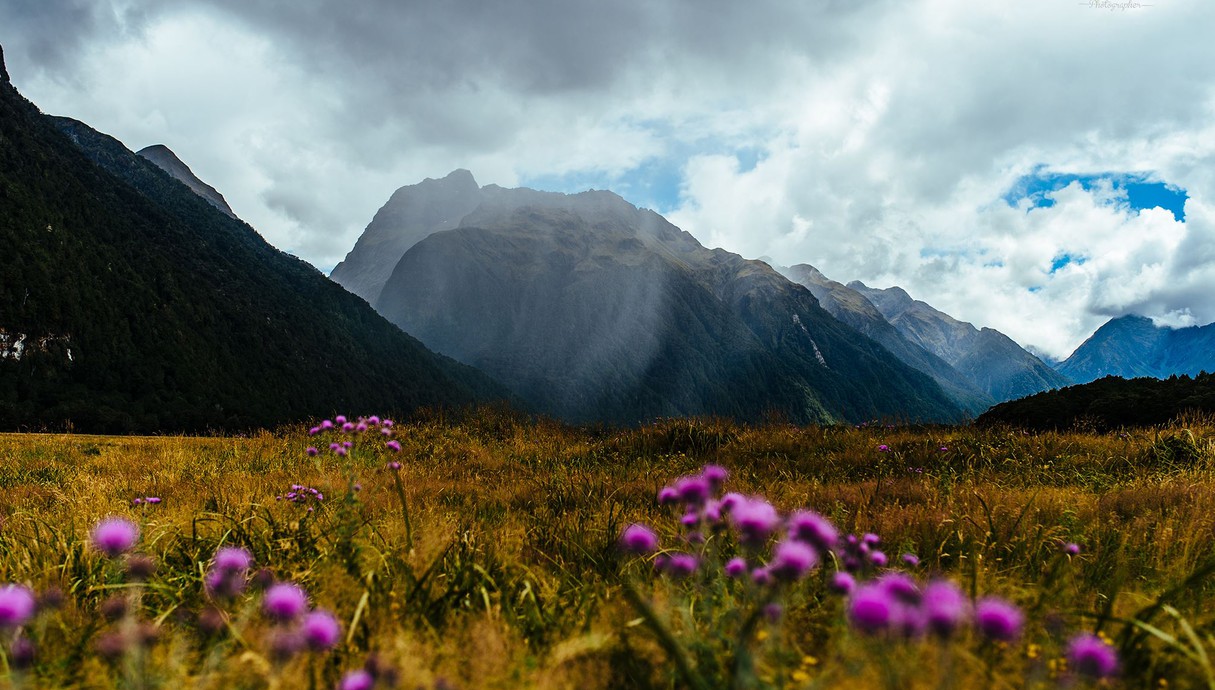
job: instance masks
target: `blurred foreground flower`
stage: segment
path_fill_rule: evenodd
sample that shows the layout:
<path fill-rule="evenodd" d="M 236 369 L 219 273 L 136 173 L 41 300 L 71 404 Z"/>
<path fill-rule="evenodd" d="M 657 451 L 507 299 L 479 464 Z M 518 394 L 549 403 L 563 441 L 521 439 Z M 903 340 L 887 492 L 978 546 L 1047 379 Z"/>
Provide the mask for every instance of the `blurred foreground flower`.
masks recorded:
<path fill-rule="evenodd" d="M 94 528 L 91 535 L 94 546 L 108 556 L 114 558 L 133 548 L 139 536 L 139 529 L 135 524 L 126 518 L 118 517 L 111 517 L 100 521 Z"/>

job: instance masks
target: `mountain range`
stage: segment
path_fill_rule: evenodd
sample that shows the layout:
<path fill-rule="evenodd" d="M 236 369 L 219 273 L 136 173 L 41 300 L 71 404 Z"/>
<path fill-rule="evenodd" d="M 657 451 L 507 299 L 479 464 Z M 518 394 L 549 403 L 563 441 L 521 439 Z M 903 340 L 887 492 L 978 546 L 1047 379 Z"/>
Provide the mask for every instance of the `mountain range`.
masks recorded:
<path fill-rule="evenodd" d="M 774 415 L 795 422 L 859 421 L 876 418 L 953 422 L 966 414 L 933 379 L 898 360 L 883 347 L 825 312 L 808 290 L 789 281 L 767 265 L 718 249 L 710 250 L 654 212 L 636 208 L 615 194 L 596 190 L 572 195 L 477 185 L 470 172 L 464 170 L 397 190 L 331 277 L 371 301 L 381 313 L 437 351 L 486 371 L 538 410 L 569 421 L 631 423 L 665 416 L 720 415 L 753 421 Z"/>
<path fill-rule="evenodd" d="M 271 247 L 250 227 L 212 205 L 152 162 L 75 120 L 46 117 L 11 86 L 0 49 L 0 247 L 0 386 L 0 428 L 63 428 L 107 432 L 197 431 L 266 427 L 339 411 L 403 413 L 422 405 L 457 405 L 504 398 L 510 393 L 480 372 L 431 352 L 311 266 Z"/>
<path fill-rule="evenodd" d="M 1175 375 L 1195 376 L 1203 372 L 1215 373 L 1215 324 L 1174 329 L 1156 325 L 1148 318 L 1136 315 L 1128 315 L 1112 319 L 1102 326 L 1065 360 L 1058 365 L 1058 371 L 1079 383 L 1086 383 L 1110 375 L 1125 378 L 1146 377 L 1165 378 Z"/>
<path fill-rule="evenodd" d="M 829 279 L 812 266 L 801 264 L 781 270 L 793 280 L 808 287 L 828 312 L 883 345 L 905 363 L 931 376 L 967 410 L 976 414 L 996 403 L 1071 384 L 1069 380 L 1000 332 L 989 328 L 976 328 L 911 297 L 902 288 L 874 289 L 856 280 L 846 285 Z"/>

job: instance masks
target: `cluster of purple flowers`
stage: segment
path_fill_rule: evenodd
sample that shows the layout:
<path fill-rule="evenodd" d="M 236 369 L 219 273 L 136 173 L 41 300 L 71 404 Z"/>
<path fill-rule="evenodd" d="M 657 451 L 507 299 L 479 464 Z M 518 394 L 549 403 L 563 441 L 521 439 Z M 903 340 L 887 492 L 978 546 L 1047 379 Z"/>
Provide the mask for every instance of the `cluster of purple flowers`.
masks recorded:
<path fill-rule="evenodd" d="M 268 636 L 270 651 L 276 660 L 285 662 L 305 649 L 320 651 L 332 649 L 341 641 L 341 626 L 334 614 L 327 610 L 310 608 L 307 592 L 297 584 L 289 582 L 281 582 L 268 586 L 263 595 L 261 607 L 263 614 L 274 624 Z"/>
<path fill-rule="evenodd" d="M 856 587 L 848 596 L 847 611 L 848 620 L 856 631 L 869 635 L 884 634 L 908 638 L 915 638 L 930 635 L 944 639 L 952 637 L 964 627 L 972 624 L 982 638 L 995 642 L 1014 642 L 1022 635 L 1025 617 L 1017 607 L 997 597 L 985 597 L 972 606 L 970 600 L 954 582 L 937 578 L 922 585 L 905 573 L 890 571 Z"/>
<path fill-rule="evenodd" d="M 298 484 L 292 484 L 288 492 L 284 494 L 276 496 L 276 500 L 285 501 L 299 504 L 322 503 L 325 499 L 324 495 L 319 489 Z M 308 505 L 308 510 L 313 512 L 314 506 Z"/>
<path fill-rule="evenodd" d="M 132 500 L 132 505 L 136 506 L 143 505 L 155 505 L 161 503 L 162 499 L 156 496 L 149 496 L 145 497 L 138 497 Z"/>
<path fill-rule="evenodd" d="M 874 533 L 844 535 L 824 516 L 805 509 L 783 516 L 766 499 L 727 492 L 718 498 L 728 472 L 719 465 L 706 465 L 699 474 L 682 477 L 658 493 L 658 503 L 679 509 L 681 549 L 661 551 L 659 537 L 650 527 L 635 523 L 625 527 L 618 542 L 623 551 L 653 558 L 657 571 L 673 578 L 685 578 L 708 570 L 694 546 L 705 543 L 707 534 L 731 532 L 743 552 L 727 559 L 721 572 L 730 579 L 746 578 L 763 588 L 776 588 L 802 579 L 823 563 L 835 562 L 838 570 L 826 579 L 828 589 L 846 597 L 845 616 L 853 629 L 864 635 L 893 638 L 952 637 L 969 627 L 982 639 L 994 643 L 1013 643 L 1021 637 L 1025 623 L 1024 613 L 1012 603 L 992 595 L 973 601 L 950 579 L 933 579 L 922 583 L 908 573 L 888 569 L 890 559 L 881 548 L 881 538 Z M 1075 637 L 1067 649 L 1072 668 L 1081 675 L 1101 679 L 1115 673 L 1117 657 L 1111 645 L 1087 633 Z M 771 620 L 779 616 L 780 606 L 772 600 L 778 589 L 765 589 L 764 614 Z M 905 552 L 900 559 L 910 569 L 921 564 L 917 555 Z M 1063 554 L 1078 555 L 1081 547 L 1070 542 L 1062 547 Z"/>
<path fill-rule="evenodd" d="M 41 609 L 56 608 L 62 603 L 62 592 L 56 589 L 48 590 L 41 599 L 36 598 L 32 590 L 22 584 L 10 583 L 0 586 L 0 634 L 12 637 L 9 644 L 8 655 L 9 667 L 16 671 L 26 670 L 32 666 L 35 660 L 36 648 L 32 640 L 24 634 L 22 628 L 34 618 Z"/>
<path fill-rule="evenodd" d="M 658 493 L 660 504 L 675 506 L 681 511 L 682 540 L 689 545 L 702 544 L 708 533 L 731 531 L 747 555 L 733 558 L 725 566 L 725 574 L 733 579 L 748 575 L 755 584 L 766 585 L 796 581 L 806 577 L 836 545 L 839 533 L 830 522 L 816 513 L 801 510 L 785 519 L 766 499 L 734 493 L 719 494 L 729 473 L 719 465 L 706 465 L 699 474 L 684 476 Z M 657 570 L 672 577 L 689 577 L 700 568 L 699 556 L 688 552 L 662 553 L 653 561 Z M 647 555 L 658 550 L 658 540 L 653 531 L 643 525 L 635 524 L 626 528 L 621 537 L 621 547 L 632 553 Z M 770 557 L 764 558 L 770 547 Z"/>
<path fill-rule="evenodd" d="M 316 426 L 309 429 L 309 436 L 317 436 L 329 433 L 348 436 L 347 439 L 330 442 L 327 449 L 336 456 L 347 456 L 354 447 L 354 439 L 360 436 L 374 434 L 387 438 L 386 447 L 397 451 L 401 450 L 399 443 L 392 439 L 394 423 L 391 419 L 383 419 L 375 415 L 360 417 L 352 421 L 342 414 L 331 420 L 326 419 Z M 310 456 L 317 456 L 322 451 L 316 446 L 310 446 L 305 451 Z"/>
<path fill-rule="evenodd" d="M 244 591 L 248 582 L 248 575 L 254 561 L 249 551 L 241 547 L 225 546 L 218 549 L 204 578 L 204 585 L 209 597 L 222 600 L 234 598 Z"/>

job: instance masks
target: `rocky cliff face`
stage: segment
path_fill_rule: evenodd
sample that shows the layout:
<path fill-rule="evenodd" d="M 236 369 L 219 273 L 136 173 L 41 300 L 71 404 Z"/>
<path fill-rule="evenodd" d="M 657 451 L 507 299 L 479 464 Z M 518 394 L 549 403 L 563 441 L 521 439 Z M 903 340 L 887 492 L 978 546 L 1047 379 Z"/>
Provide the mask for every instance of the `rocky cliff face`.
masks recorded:
<path fill-rule="evenodd" d="M 217 209 L 229 217 L 236 218 L 235 214 L 229 206 L 223 196 L 216 189 L 199 179 L 184 162 L 179 159 L 174 152 L 164 145 L 157 144 L 140 150 L 136 154 L 152 162 L 158 167 L 188 187 Z"/>
<path fill-rule="evenodd" d="M 634 422 L 663 416 L 717 414 L 752 420 L 774 415 L 801 422 L 871 419 L 958 419 L 962 413 L 933 380 L 899 362 L 884 349 L 825 313 L 807 290 L 788 281 L 764 263 L 705 247 L 657 214 L 635 208 L 609 191 L 566 195 L 490 186 L 481 189 L 475 210 L 466 211 L 472 192 L 447 195 L 448 206 L 425 197 L 422 187 L 443 188 L 431 181 L 398 192 L 428 210 L 397 246 L 409 244 L 374 302 L 380 312 L 437 350 L 492 374 L 541 411 L 572 421 Z M 423 239 L 414 239 L 423 227 L 439 228 Z"/>
<path fill-rule="evenodd" d="M 864 296 L 881 312 L 883 316 L 911 342 L 940 357 L 980 389 L 998 401 L 1012 400 L 1039 392 L 1069 385 L 1072 381 L 1050 367 L 1000 332 L 989 328 L 976 329 L 972 324 L 960 321 L 912 297 L 903 288 L 873 289 L 855 280 L 847 286 Z"/>
<path fill-rule="evenodd" d="M 1100 328 L 1069 357 L 1058 366 L 1059 371 L 1078 382 L 1084 383 L 1111 375 L 1125 378 L 1146 377 L 1164 378 L 1184 374 L 1193 376 L 1203 372 L 1215 373 L 1215 325 L 1174 329 L 1157 326 L 1148 318 L 1136 315 L 1128 315 L 1110 320 Z"/>

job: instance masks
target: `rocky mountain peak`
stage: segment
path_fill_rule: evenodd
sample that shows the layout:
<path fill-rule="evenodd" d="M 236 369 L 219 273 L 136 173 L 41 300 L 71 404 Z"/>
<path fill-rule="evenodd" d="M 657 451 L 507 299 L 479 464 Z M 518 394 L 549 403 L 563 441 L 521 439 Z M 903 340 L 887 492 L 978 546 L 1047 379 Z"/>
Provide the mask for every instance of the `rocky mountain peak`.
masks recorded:
<path fill-rule="evenodd" d="M 220 192 L 197 177 L 191 170 L 173 151 L 163 144 L 157 144 L 143 148 L 136 153 L 140 156 L 151 162 L 174 178 L 185 185 L 217 209 L 232 218 L 237 218 Z"/>
<path fill-rule="evenodd" d="M 0 45 L 0 83 L 9 83 L 10 79 L 5 66 L 3 51 L 3 47 Z"/>

